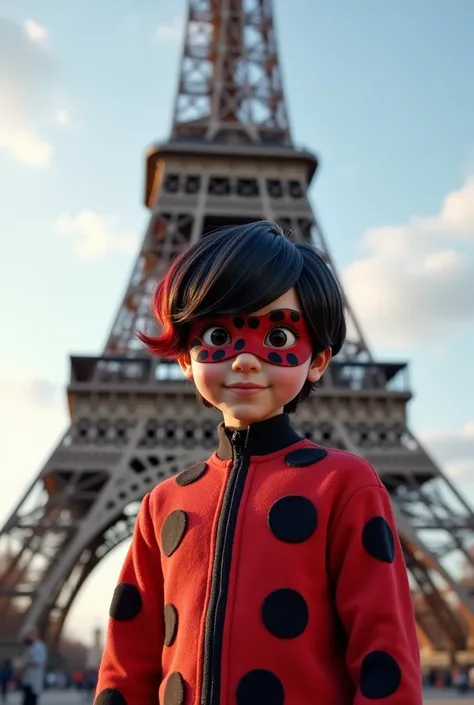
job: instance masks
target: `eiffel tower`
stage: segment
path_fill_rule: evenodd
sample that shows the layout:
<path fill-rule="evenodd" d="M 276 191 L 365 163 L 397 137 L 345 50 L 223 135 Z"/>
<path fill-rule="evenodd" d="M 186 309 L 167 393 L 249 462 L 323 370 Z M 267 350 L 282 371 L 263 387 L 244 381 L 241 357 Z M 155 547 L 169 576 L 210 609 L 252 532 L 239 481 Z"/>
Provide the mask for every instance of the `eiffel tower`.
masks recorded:
<path fill-rule="evenodd" d="M 185 247 L 219 226 L 265 219 L 277 221 L 299 241 L 314 241 L 337 277 L 333 260 L 306 193 L 318 166 L 316 155 L 296 148 L 291 135 L 282 84 L 271 0 L 189 0 L 172 129 L 169 141 L 152 147 L 146 157 L 145 202 L 150 211 L 150 220 L 128 286 L 101 356 L 70 357 L 70 382 L 67 390 L 71 425 L 6 522 L 0 534 L 0 640 L 17 638 L 29 625 L 39 625 L 52 647 L 56 645 L 66 618 L 81 587 L 102 558 L 130 536 L 141 498 L 157 483 L 210 454 L 216 445 L 217 417 L 213 411 L 197 405 L 193 391 L 174 362 L 147 357 L 135 335 L 137 330 L 151 330 L 150 295 L 170 260 Z M 411 397 L 406 363 L 374 361 L 353 311 L 346 301 L 349 335 L 344 349 L 331 364 L 316 395 L 298 410 L 293 423 L 300 433 L 318 443 L 359 453 L 374 465 L 390 492 L 412 585 L 420 639 L 435 648 L 454 652 L 469 646 L 474 605 L 467 590 L 455 580 L 456 560 L 470 560 L 468 546 L 474 541 L 474 516 L 469 506 L 406 427 L 406 407 Z"/>

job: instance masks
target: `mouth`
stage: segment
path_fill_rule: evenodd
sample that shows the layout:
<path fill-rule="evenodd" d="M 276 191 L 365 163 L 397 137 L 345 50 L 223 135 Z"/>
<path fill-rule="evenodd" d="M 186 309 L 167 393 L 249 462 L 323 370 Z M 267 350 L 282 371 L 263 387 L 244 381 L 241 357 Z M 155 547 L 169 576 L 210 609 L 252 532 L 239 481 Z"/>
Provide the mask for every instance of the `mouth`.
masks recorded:
<path fill-rule="evenodd" d="M 233 389 L 251 389 L 256 390 L 260 389 L 261 390 L 267 388 L 264 386 L 249 382 L 239 382 L 230 385 L 226 385 L 226 388 Z"/>
<path fill-rule="evenodd" d="M 261 391 L 265 390 L 267 387 L 259 385 L 252 383 L 241 382 L 230 385 L 226 385 L 225 388 L 229 390 L 238 395 L 252 395 L 256 394 Z"/>

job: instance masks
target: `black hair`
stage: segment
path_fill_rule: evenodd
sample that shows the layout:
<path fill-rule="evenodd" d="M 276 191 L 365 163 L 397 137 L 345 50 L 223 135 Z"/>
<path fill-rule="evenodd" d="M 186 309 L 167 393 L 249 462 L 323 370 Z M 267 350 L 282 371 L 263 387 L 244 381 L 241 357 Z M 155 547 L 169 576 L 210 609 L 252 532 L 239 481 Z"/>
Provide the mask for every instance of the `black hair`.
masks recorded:
<path fill-rule="evenodd" d="M 241 313 L 252 313 L 266 306 L 293 287 L 298 295 L 313 344 L 313 357 L 330 347 L 333 357 L 338 354 L 345 340 L 346 330 L 343 296 L 336 280 L 323 258 L 312 244 L 295 242 L 275 223 L 268 221 L 258 221 L 252 223 L 224 228 L 203 237 L 180 254 L 173 262 L 158 286 L 153 300 L 153 312 L 161 330 L 160 336 L 151 337 L 139 332 L 138 337 L 152 354 L 175 358 L 187 351 L 190 326 L 197 319 L 208 316 Z M 300 402 L 309 397 L 317 383 L 306 382 L 298 395 L 285 406 L 285 412 L 292 413 Z M 204 399 L 205 406 L 211 405 Z"/>

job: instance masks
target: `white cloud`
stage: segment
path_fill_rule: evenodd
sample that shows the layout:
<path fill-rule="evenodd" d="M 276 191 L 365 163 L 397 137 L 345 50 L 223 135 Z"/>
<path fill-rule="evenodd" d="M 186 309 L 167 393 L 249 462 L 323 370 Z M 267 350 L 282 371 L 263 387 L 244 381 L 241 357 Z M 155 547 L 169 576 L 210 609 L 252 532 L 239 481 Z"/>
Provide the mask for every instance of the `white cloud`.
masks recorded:
<path fill-rule="evenodd" d="M 89 260 L 98 259 L 113 252 L 136 253 L 138 240 L 135 234 L 121 230 L 119 220 L 117 216 L 105 214 L 85 210 L 73 215 L 62 215 L 56 220 L 55 227 L 57 234 L 70 240 L 76 253 L 80 259 Z"/>
<path fill-rule="evenodd" d="M 65 125 L 70 123 L 70 116 L 67 110 L 63 109 L 61 109 L 56 112 L 56 121 L 60 124 L 61 124 Z"/>
<path fill-rule="evenodd" d="M 60 388 L 49 380 L 34 375 L 31 371 L 25 370 L 14 369 L 9 371 L 8 376 L 0 377 L 0 385 L 1 395 L 3 399 L 7 399 L 9 404 L 11 403 L 18 406 L 29 405 L 40 407 L 51 407 L 56 403 Z"/>
<path fill-rule="evenodd" d="M 474 421 L 471 421 L 459 430 L 427 430 L 419 434 L 420 439 L 433 453 L 442 463 L 446 468 L 447 472 L 455 479 L 465 481 L 474 480 Z"/>
<path fill-rule="evenodd" d="M 31 40 L 39 44 L 44 44 L 47 40 L 47 33 L 44 27 L 43 27 L 38 23 L 32 20 L 27 20 L 24 25 L 26 33 Z"/>
<path fill-rule="evenodd" d="M 53 151 L 51 146 L 41 134 L 42 124 L 47 122 L 53 111 L 54 90 L 57 74 L 56 62 L 50 51 L 45 48 L 47 36 L 45 30 L 37 23 L 30 20 L 23 27 L 10 20 L 0 18 L 0 94 L 2 103 L 0 113 L 0 148 L 18 161 L 31 166 L 45 166 L 51 161 Z"/>
<path fill-rule="evenodd" d="M 3 132 L 0 129 L 0 149 L 4 149 L 10 153 L 16 160 L 21 162 L 30 166 L 45 166 L 51 162 L 53 151 L 52 145 L 35 134 L 31 132 L 11 130 Z"/>
<path fill-rule="evenodd" d="M 420 435 L 439 455 L 443 460 L 452 461 L 462 461 L 467 457 L 471 457 L 474 463 L 474 420 L 465 425 L 462 429 L 453 431 L 427 430 Z"/>
<path fill-rule="evenodd" d="M 472 482 L 474 479 L 474 459 L 472 460 L 467 459 L 454 462 L 447 462 L 445 467 L 448 475 L 458 481 L 463 482 Z"/>
<path fill-rule="evenodd" d="M 362 239 L 362 246 L 369 251 L 368 256 L 355 261 L 344 271 L 343 282 L 349 298 L 375 343 L 395 347 L 408 347 L 431 338 L 435 339 L 447 328 L 474 320 L 474 202 L 474 176 L 470 176 L 460 189 L 447 195 L 437 215 L 428 217 L 414 217 L 405 225 L 380 227 L 367 231 Z"/>
<path fill-rule="evenodd" d="M 161 23 L 155 28 L 154 37 L 159 41 L 177 41 L 181 39 L 184 29 L 184 23 L 182 18 L 177 17 L 169 23 Z"/>

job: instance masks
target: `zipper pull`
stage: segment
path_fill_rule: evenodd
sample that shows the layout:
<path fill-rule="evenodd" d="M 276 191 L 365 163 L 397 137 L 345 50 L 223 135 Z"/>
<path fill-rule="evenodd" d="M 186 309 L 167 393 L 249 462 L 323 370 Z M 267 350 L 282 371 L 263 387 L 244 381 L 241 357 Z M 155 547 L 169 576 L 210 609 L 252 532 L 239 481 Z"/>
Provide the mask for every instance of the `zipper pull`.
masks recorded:
<path fill-rule="evenodd" d="M 241 433 L 238 432 L 240 431 L 234 431 L 231 438 L 235 453 L 236 458 L 238 458 L 242 455 L 243 447 L 243 442 L 242 444 L 243 439 Z"/>

